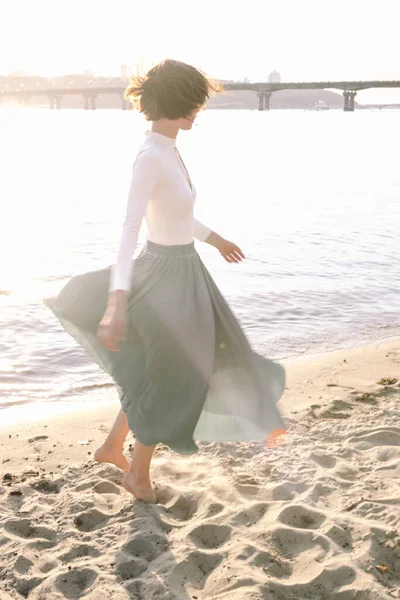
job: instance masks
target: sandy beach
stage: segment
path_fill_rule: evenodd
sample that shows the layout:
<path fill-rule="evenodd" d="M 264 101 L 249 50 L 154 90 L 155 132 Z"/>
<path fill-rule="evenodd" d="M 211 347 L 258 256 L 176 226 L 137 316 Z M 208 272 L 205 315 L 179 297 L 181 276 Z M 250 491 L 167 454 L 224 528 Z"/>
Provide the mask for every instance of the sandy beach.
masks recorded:
<path fill-rule="evenodd" d="M 93 452 L 104 438 L 120 406 L 115 390 L 74 407 L 51 403 L 1 411 L 0 434 L 1 502 L 0 519 L 0 600 L 27 598 L 34 600 L 72 599 L 103 600 L 295 600 L 360 600 L 400 598 L 400 340 L 395 339 L 286 363 L 288 385 L 280 406 L 290 428 L 285 443 L 272 449 L 259 442 L 249 443 L 202 444 L 199 454 L 184 458 L 159 445 L 154 456 L 152 474 L 159 502 L 152 506 L 134 500 L 121 486 L 122 474 L 116 467 L 93 462 Z M 133 438 L 126 440 L 127 456 Z"/>

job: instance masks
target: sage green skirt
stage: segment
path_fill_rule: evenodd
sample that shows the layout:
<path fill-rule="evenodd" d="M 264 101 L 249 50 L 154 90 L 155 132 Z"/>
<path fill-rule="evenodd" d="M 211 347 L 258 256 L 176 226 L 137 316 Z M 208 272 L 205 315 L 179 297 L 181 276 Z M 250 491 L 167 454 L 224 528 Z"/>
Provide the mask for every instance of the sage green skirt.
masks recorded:
<path fill-rule="evenodd" d="M 148 241 L 133 263 L 132 285 L 128 299 L 129 328 L 118 352 L 109 351 L 103 347 L 97 335 L 98 327 L 106 309 L 112 267 L 77 275 L 70 280 L 55 298 L 46 298 L 45 302 L 65 329 L 114 380 L 130 428 L 137 439 L 147 446 L 162 443 L 181 454 L 193 454 L 199 449 L 195 442 L 241 441 L 265 439 L 273 430 L 286 428 L 276 405 L 285 388 L 285 372 L 283 367 L 253 351 L 240 325 L 196 251 L 194 244 L 165 246 Z"/>

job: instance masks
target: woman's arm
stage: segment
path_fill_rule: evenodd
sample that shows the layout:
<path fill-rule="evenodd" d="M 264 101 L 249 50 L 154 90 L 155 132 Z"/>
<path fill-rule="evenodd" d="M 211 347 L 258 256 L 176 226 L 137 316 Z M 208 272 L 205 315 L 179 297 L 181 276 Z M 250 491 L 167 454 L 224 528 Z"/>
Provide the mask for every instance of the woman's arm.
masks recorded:
<path fill-rule="evenodd" d="M 134 163 L 128 197 L 127 208 L 115 264 L 112 270 L 109 292 L 111 300 L 123 300 L 131 285 L 133 263 L 132 258 L 137 242 L 139 232 L 148 201 L 159 178 L 159 157 L 146 148 L 138 154 Z"/>
<path fill-rule="evenodd" d="M 216 248 L 221 254 L 227 262 L 240 262 L 245 256 L 239 247 L 235 244 L 225 239 L 221 236 L 196 219 L 194 219 L 194 237 Z"/>
<path fill-rule="evenodd" d="M 212 232 L 212 230 L 198 220 L 194 218 L 194 237 L 199 240 L 207 242 L 209 236 Z"/>
<path fill-rule="evenodd" d="M 134 163 L 128 198 L 127 208 L 115 265 L 111 272 L 108 301 L 106 310 L 99 324 L 98 335 L 104 347 L 110 351 L 116 351 L 120 349 L 119 343 L 125 339 L 128 328 L 127 301 L 132 275 L 132 257 L 135 249 L 140 228 L 148 201 L 159 178 L 160 170 L 158 156 L 146 149 L 139 152 Z"/>

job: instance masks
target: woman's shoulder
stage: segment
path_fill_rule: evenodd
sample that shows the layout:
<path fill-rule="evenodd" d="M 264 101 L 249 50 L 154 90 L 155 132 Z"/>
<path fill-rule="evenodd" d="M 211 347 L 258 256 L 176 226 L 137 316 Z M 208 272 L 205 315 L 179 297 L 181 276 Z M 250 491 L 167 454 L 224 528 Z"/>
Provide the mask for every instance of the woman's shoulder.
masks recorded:
<path fill-rule="evenodd" d="M 140 146 L 137 151 L 136 156 L 134 162 L 134 166 L 139 167 L 142 169 L 149 169 L 153 170 L 155 169 L 159 170 L 162 165 L 162 154 L 156 146 L 150 144 L 146 144 L 146 139 Z"/>

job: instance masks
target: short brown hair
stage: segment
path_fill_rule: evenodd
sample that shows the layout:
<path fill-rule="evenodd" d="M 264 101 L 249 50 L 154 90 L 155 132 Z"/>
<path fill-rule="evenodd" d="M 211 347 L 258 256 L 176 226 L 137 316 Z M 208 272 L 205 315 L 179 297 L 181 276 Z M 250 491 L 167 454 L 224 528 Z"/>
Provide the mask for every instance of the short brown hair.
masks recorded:
<path fill-rule="evenodd" d="M 194 110 L 205 105 L 212 92 L 223 91 L 217 82 L 207 77 L 203 72 L 188 64 L 170 59 L 166 59 L 149 70 L 144 76 L 139 73 L 130 76 L 130 84 L 127 88 L 124 95 L 125 99 L 132 102 L 133 106 L 143 113 L 148 121 L 155 121 L 162 118 L 173 120 L 186 117 Z"/>

